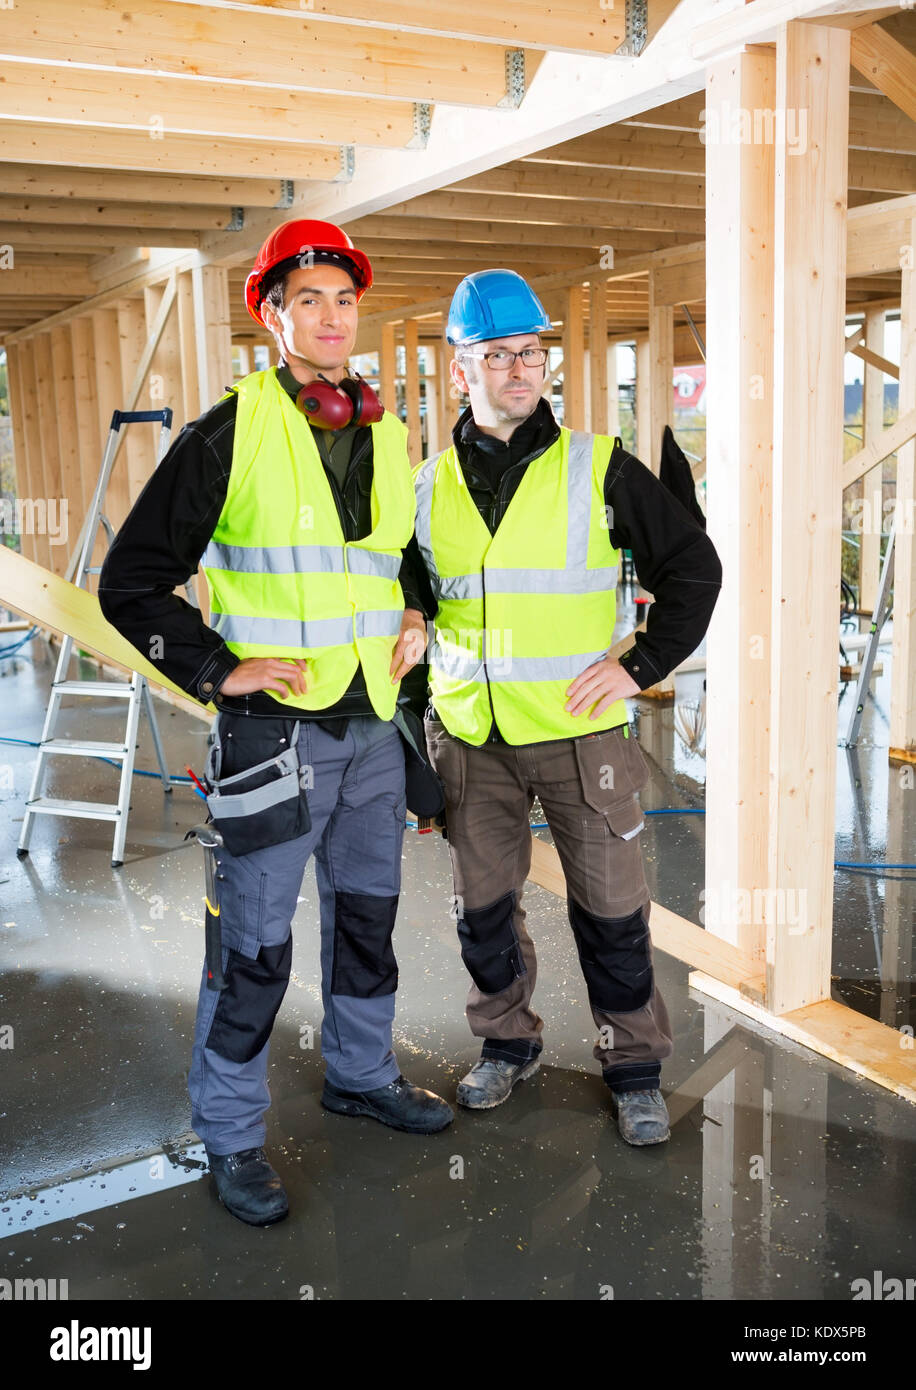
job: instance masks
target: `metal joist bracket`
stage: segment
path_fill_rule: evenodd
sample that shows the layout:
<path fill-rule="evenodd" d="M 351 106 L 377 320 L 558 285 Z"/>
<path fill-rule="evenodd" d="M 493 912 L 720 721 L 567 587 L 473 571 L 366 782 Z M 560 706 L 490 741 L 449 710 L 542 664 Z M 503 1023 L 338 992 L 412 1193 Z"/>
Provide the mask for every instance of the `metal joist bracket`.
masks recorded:
<path fill-rule="evenodd" d="M 431 125 L 431 114 L 432 108 L 429 103 L 418 102 L 414 104 L 413 115 L 414 133 L 407 148 L 427 148 Z"/>
<path fill-rule="evenodd" d="M 355 146 L 350 144 L 339 146 L 340 160 L 340 170 L 333 181 L 338 182 L 348 182 L 353 179 L 355 171 Z"/>
<path fill-rule="evenodd" d="M 284 178 L 280 180 L 281 189 L 280 196 L 274 206 L 278 208 L 286 209 L 292 206 L 294 193 L 294 185 L 293 180 Z"/>
<path fill-rule="evenodd" d="M 526 93 L 526 78 L 525 53 L 523 49 L 508 49 L 505 54 L 506 94 L 497 104 L 502 108 L 519 108 Z"/>
<path fill-rule="evenodd" d="M 625 27 L 626 37 L 615 51 L 618 56 L 636 57 L 640 55 L 648 42 L 648 7 L 647 0 L 625 0 Z"/>
<path fill-rule="evenodd" d="M 226 230 L 233 231 L 241 231 L 244 225 L 244 207 L 232 207 L 230 211 L 230 219 L 226 226 Z"/>

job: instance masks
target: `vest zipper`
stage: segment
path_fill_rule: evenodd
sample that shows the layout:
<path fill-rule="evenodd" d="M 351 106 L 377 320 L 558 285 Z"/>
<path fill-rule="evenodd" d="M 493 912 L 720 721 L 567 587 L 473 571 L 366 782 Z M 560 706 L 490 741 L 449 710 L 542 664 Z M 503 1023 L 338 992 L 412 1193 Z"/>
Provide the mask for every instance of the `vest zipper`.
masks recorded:
<path fill-rule="evenodd" d="M 497 731 L 497 726 L 492 698 L 492 694 L 486 662 L 486 640 L 487 624 L 485 569 L 482 565 L 481 572 L 483 613 L 482 636 L 482 657 L 487 688 L 488 699 L 492 718 L 491 730 L 486 741 L 498 741 L 494 736 Z"/>

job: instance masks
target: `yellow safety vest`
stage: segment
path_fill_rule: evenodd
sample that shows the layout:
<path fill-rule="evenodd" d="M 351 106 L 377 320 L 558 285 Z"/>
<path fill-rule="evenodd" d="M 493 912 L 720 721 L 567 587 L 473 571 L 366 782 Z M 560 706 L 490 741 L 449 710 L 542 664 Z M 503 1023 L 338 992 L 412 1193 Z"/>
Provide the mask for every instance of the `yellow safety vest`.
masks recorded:
<path fill-rule="evenodd" d="M 620 698 L 595 720 L 569 714 L 564 707 L 570 682 L 609 651 L 615 624 L 618 551 L 611 545 L 604 495 L 604 479 L 615 441 L 608 437 L 563 430 L 556 442 L 530 463 L 495 533 L 491 534 L 469 492 L 454 447 L 419 466 L 414 475 L 417 498 L 416 533 L 439 605 L 430 657 L 430 685 L 436 714 L 450 733 L 475 746 L 487 740 L 493 719 L 509 744 L 535 743 L 591 733 L 627 723 L 626 705 Z"/>
<path fill-rule="evenodd" d="M 374 463 L 371 497 L 372 533 L 359 541 L 346 541 L 330 486 L 310 426 L 271 368 L 245 377 L 233 387 L 238 399 L 232 463 L 225 503 L 202 562 L 210 594 L 211 624 L 238 657 L 306 657 L 306 694 L 284 698 L 270 690 L 279 707 L 315 710 L 330 707 L 345 693 L 360 662 L 373 710 L 385 720 L 394 714 L 398 687 L 390 682 L 389 667 L 401 624 L 404 600 L 398 577 L 404 548 L 412 536 L 415 505 L 404 425 L 387 410 L 379 423 L 371 425 Z"/>

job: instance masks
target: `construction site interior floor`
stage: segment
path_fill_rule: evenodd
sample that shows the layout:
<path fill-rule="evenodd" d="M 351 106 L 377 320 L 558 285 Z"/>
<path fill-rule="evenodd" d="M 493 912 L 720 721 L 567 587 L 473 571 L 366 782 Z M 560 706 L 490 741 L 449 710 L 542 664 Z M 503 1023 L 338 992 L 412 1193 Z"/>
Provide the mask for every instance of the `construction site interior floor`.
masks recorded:
<path fill-rule="evenodd" d="M 316 887 L 310 865 L 295 920 L 293 975 L 272 1036 L 267 1149 L 290 1194 L 291 1217 L 269 1230 L 246 1227 L 220 1207 L 190 1120 L 186 1081 L 203 944 L 201 850 L 183 834 L 205 818 L 204 805 L 185 782 L 166 795 L 156 777 L 135 776 L 124 866 L 111 868 L 111 825 L 89 820 L 39 818 L 26 859 L 16 855 L 35 747 L 1 743 L 0 966 L 0 1276 L 65 1279 L 73 1299 L 589 1299 L 849 1300 L 856 1279 L 911 1277 L 916 1269 L 915 1106 L 688 988 L 688 966 L 656 950 L 656 972 L 674 1027 L 675 1053 L 661 1074 L 674 1125 L 669 1143 L 639 1150 L 619 1138 L 593 1052 L 594 1030 L 563 900 L 532 884 L 526 888 L 529 927 L 538 949 L 537 1008 L 545 1020 L 542 1068 L 497 1110 L 475 1113 L 457 1108 L 454 1124 L 431 1138 L 399 1133 L 370 1120 L 338 1117 L 323 1111 Z M 467 984 L 450 909 L 452 885 L 446 844 L 407 830 L 395 944 L 400 974 L 394 1041 L 404 1074 L 454 1102 L 456 1084 L 479 1055 L 463 1013 Z M 913 874 L 836 872 L 834 997 L 912 1036 Z M 839 750 L 836 859 L 880 863 L 888 857 L 888 675 L 877 676 L 855 755 Z M 694 741 L 704 672 L 678 679 L 677 705 L 628 702 L 652 776 L 642 798 L 645 809 L 703 808 L 705 760 Z M 697 922 L 703 877 L 704 817 L 649 814 L 642 839 L 652 899 Z M 40 735 L 55 656 L 40 637 L 20 657 L 0 663 L 0 736 L 34 742 Z M 203 767 L 207 724 L 157 699 L 156 706 L 171 771 Z M 111 801 L 118 772 L 106 762 L 61 758 L 46 794 Z M 114 700 L 71 705 L 62 732 L 86 738 L 121 738 L 125 705 Z M 900 860 L 914 862 L 914 817 L 893 831 Z M 137 768 L 155 767 L 148 725 L 142 719 Z M 848 721 L 852 686 L 841 700 L 838 738 Z"/>

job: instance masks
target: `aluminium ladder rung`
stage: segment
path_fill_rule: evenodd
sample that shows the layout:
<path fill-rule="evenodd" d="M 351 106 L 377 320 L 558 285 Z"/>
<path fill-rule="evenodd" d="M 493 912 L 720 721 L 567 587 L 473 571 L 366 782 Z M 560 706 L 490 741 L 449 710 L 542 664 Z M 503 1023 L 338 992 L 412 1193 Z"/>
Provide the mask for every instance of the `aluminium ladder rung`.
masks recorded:
<path fill-rule="evenodd" d="M 26 811 L 40 811 L 47 814 L 109 820 L 118 820 L 122 813 L 117 803 L 112 804 L 64 800 L 54 798 L 40 797 L 26 803 Z"/>
<path fill-rule="evenodd" d="M 70 694 L 92 696 L 111 696 L 123 698 L 130 698 L 135 688 L 134 683 L 124 682 L 65 680 L 53 684 L 51 694 Z"/>
<path fill-rule="evenodd" d="M 123 743 L 104 741 L 81 741 L 65 738 L 51 738 L 40 745 L 40 753 L 50 752 L 86 756 L 97 756 L 101 755 L 122 759 L 126 757 L 129 750 Z"/>

